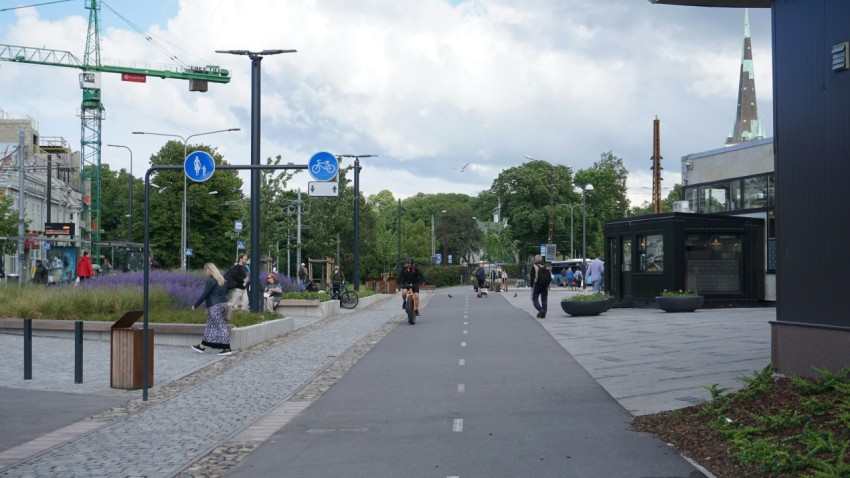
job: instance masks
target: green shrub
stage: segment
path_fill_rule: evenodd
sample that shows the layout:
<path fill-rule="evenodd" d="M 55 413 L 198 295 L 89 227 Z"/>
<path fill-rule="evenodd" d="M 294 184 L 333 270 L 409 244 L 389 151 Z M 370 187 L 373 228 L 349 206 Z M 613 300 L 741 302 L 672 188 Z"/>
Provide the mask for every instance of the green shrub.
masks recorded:
<path fill-rule="evenodd" d="M 610 297 L 604 293 L 600 292 L 599 293 L 585 294 L 580 294 L 571 296 L 567 296 L 562 299 L 562 302 L 575 301 L 589 301 L 606 300 Z"/>
<path fill-rule="evenodd" d="M 467 267 L 461 266 L 449 266 L 429 265 L 422 268 L 423 273 L 426 283 L 435 285 L 438 287 L 454 286 L 468 283 L 470 273 Z"/>

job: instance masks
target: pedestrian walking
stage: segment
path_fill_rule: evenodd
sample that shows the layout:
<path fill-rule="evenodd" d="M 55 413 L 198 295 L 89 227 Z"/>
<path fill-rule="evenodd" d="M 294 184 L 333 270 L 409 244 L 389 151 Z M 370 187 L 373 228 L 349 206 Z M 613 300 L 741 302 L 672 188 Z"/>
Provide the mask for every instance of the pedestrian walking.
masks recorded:
<path fill-rule="evenodd" d="M 532 301 L 534 308 L 538 311 L 537 318 L 545 318 L 548 305 L 548 291 L 551 284 L 552 276 L 551 272 L 543 262 L 542 255 L 535 255 L 535 261 L 530 271 L 530 284 L 532 284 Z"/>
<path fill-rule="evenodd" d="M 203 303 L 205 304 L 207 321 L 201 343 L 197 345 L 192 345 L 192 349 L 199 353 L 204 353 L 207 347 L 221 350 L 218 355 L 231 355 L 229 330 L 225 321 L 225 317 L 227 310 L 227 290 L 226 281 L 216 266 L 211 263 L 207 263 L 202 267 L 207 278 L 203 293 L 192 307 L 193 311 Z"/>
<path fill-rule="evenodd" d="M 588 282 L 592 284 L 594 293 L 600 292 L 603 284 L 604 266 L 604 262 L 600 260 L 600 255 L 596 254 L 594 260 L 589 263 L 587 271 Z"/>
<path fill-rule="evenodd" d="M 298 279 L 301 285 L 301 291 L 303 292 L 307 287 L 308 272 L 306 268 L 304 263 L 301 263 L 298 269 L 297 274 Z"/>
<path fill-rule="evenodd" d="M 89 279 L 94 275 L 94 271 L 91 259 L 88 251 L 84 251 L 83 254 L 78 261 L 76 268 L 77 272 L 77 276 L 80 282 L 85 281 Z"/>

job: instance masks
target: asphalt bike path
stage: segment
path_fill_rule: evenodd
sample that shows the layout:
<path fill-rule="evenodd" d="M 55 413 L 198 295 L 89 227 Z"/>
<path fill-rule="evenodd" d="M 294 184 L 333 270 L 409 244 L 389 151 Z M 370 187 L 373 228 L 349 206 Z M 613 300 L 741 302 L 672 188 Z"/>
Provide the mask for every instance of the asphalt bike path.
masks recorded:
<path fill-rule="evenodd" d="M 436 294 L 413 326 L 403 322 L 373 347 L 338 382 L 250 454 L 226 476 L 231 477 L 281 476 L 318 478 L 395 476 L 418 477 L 493 477 L 502 476 L 565 477 L 702 477 L 702 473 L 657 438 L 629 430 L 632 415 L 607 393 L 534 317 L 508 304 L 499 293 L 478 299 L 467 289 Z M 401 311 L 400 300 L 392 300 Z"/>

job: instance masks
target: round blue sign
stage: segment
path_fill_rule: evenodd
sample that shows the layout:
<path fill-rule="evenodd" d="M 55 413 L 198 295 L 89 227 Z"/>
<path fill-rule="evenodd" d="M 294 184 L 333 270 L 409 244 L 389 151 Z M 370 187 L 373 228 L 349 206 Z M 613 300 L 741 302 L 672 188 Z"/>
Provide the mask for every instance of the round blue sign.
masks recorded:
<path fill-rule="evenodd" d="M 192 180 L 198 182 L 202 182 L 208 180 L 213 174 L 215 170 L 215 163 L 212 157 L 209 153 L 202 151 L 195 151 L 186 156 L 184 163 L 184 170 L 187 177 Z"/>
<path fill-rule="evenodd" d="M 311 176 L 317 181 L 329 181 L 335 178 L 338 172 L 338 162 L 336 157 L 326 152 L 318 152 L 308 161 L 308 170 Z"/>

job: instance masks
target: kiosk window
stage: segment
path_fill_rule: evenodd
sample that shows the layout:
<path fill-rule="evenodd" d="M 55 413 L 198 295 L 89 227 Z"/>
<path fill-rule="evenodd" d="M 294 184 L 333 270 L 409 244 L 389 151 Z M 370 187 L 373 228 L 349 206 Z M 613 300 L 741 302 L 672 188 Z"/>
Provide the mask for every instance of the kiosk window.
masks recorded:
<path fill-rule="evenodd" d="M 638 236 L 638 252 L 640 260 L 638 272 L 662 273 L 664 269 L 663 246 L 663 235 L 650 235 L 648 236 Z"/>

